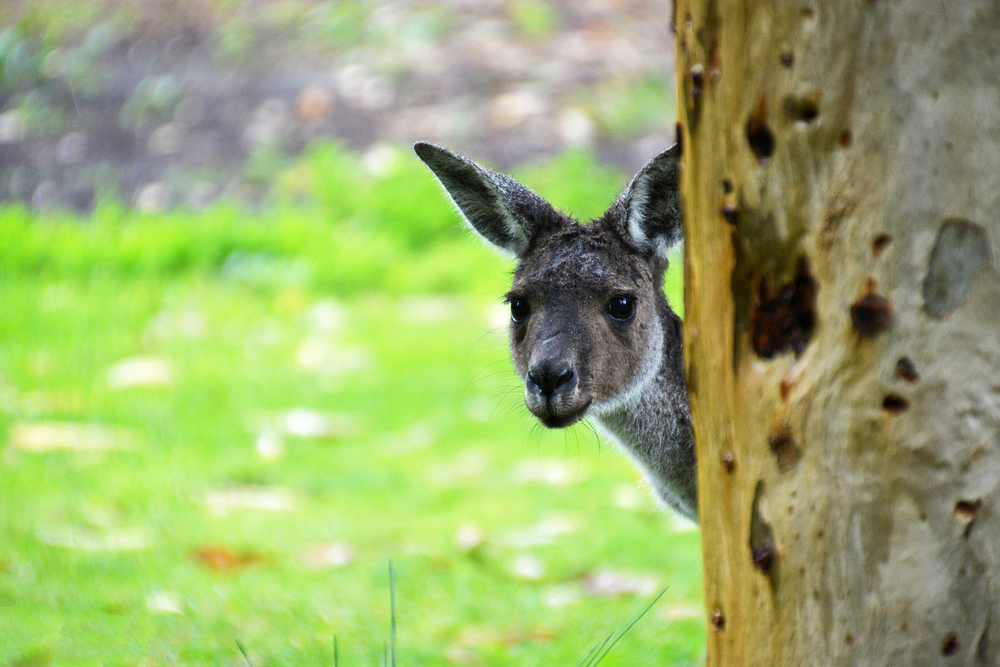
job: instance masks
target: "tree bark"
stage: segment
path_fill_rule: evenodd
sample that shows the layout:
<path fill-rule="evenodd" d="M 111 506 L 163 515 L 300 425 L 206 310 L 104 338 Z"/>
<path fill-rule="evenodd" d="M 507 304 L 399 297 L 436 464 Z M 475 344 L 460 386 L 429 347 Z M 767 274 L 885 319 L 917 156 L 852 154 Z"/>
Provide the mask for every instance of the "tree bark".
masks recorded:
<path fill-rule="evenodd" d="M 840 2 L 757 0 L 678 0 L 675 15 L 685 217 L 685 352 L 698 457 L 710 666 L 1000 665 L 1000 223 L 1000 4 L 992 0 L 847 0 Z"/>

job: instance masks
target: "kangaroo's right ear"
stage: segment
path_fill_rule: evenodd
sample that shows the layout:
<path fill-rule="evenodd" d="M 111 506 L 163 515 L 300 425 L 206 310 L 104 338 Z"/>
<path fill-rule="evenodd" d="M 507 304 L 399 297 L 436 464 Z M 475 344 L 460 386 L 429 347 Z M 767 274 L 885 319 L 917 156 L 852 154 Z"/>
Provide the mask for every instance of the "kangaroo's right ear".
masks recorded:
<path fill-rule="evenodd" d="M 458 154 L 433 144 L 419 142 L 413 145 L 416 154 L 433 172 L 468 224 L 489 243 L 516 257 L 522 257 L 536 236 L 562 224 L 562 218 L 550 204 L 527 188 L 508 176 L 494 172 Z"/>

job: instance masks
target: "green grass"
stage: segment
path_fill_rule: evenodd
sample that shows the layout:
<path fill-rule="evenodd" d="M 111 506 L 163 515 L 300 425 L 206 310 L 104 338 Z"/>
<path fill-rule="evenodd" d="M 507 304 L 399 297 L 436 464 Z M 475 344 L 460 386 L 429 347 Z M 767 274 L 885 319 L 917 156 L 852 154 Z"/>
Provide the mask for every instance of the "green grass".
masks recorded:
<path fill-rule="evenodd" d="M 583 426 L 556 432 L 543 431 L 524 410 L 496 312 L 512 266 L 463 232 L 431 178 L 401 148 L 397 167 L 380 177 L 360 176 L 352 154 L 324 145 L 279 172 L 270 205 L 254 214 L 223 203 L 205 212 L 137 216 L 108 201 L 88 221 L 60 215 L 38 220 L 16 206 L 0 209 L 0 644 L 0 665 L 245 665 L 238 641 L 254 665 L 332 665 L 335 637 L 341 665 L 379 665 L 389 636 L 389 560 L 395 562 L 399 665 L 577 665 L 602 638 L 625 627 L 647 598 L 591 596 L 582 591 L 586 574 L 605 570 L 652 578 L 669 589 L 653 609 L 620 640 L 601 665 L 694 665 L 703 657 L 699 537 L 656 509 L 627 462 Z M 536 189 L 583 217 L 596 216 L 625 180 L 576 153 L 521 174 Z M 127 428 L 131 447 L 121 451 L 28 451 L 15 440 L 25 427 L 51 422 Z M 173 380 L 162 386 L 115 388 L 107 373 L 117 362 L 134 357 L 154 358 L 169 365 Z M 281 434 L 281 420 L 300 407 L 347 423 L 331 438 Z M 317 567 L 309 562 L 318 545 L 347 544 L 353 556 L 346 566 Z M 545 568 L 538 580 L 518 576 L 513 566 L 523 555 L 538 558 Z M 470 552 L 456 544 L 456 531 L 472 523 L 486 539 Z M 283 451 L 264 456 L 256 444 L 265 432 L 283 443 Z M 286 507 L 271 511 L 244 506 L 261 496 Z M 679 269 L 668 276 L 668 291 L 679 306 Z M 563 475 L 555 484 L 530 479 L 549 469 Z M 221 514 L 211 510 L 228 497 L 238 505 Z M 576 186 L 554 193 L 562 181 Z"/>

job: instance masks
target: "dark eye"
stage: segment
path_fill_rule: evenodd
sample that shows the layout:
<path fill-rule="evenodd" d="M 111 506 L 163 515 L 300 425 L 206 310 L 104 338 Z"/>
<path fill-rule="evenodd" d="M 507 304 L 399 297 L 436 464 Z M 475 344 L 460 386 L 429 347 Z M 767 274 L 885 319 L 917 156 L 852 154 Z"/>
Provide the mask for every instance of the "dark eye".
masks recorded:
<path fill-rule="evenodd" d="M 622 321 L 630 319 L 634 314 L 635 310 L 634 299 L 628 296 L 615 296 L 609 302 L 607 306 L 607 312 L 612 318 Z"/>
<path fill-rule="evenodd" d="M 527 300 L 518 298 L 510 299 L 511 317 L 513 321 L 519 323 L 524 321 L 528 317 L 530 310 Z"/>

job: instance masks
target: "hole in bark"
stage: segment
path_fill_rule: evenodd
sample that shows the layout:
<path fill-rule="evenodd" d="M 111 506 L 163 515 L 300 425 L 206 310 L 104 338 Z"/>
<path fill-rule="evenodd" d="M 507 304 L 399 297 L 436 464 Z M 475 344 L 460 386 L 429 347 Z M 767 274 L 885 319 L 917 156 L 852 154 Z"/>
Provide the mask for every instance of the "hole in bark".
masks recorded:
<path fill-rule="evenodd" d="M 790 52 L 784 52 L 780 54 L 779 59 L 780 63 L 786 67 L 791 67 L 794 62 L 794 53 Z"/>
<path fill-rule="evenodd" d="M 902 397 L 894 394 L 888 394 L 883 401 L 883 408 L 888 412 L 895 414 L 899 414 L 908 410 L 910 406 L 909 401 Z"/>
<path fill-rule="evenodd" d="M 704 76 L 703 65 L 697 64 L 690 69 L 689 74 L 691 81 L 691 96 L 696 101 L 700 99 L 703 91 Z"/>
<path fill-rule="evenodd" d="M 956 634 L 952 632 L 945 637 L 942 643 L 941 651 L 944 656 L 953 656 L 959 649 L 959 642 Z"/>
<path fill-rule="evenodd" d="M 875 258 L 879 258 L 893 238 L 887 234 L 881 234 L 875 238 L 873 242 L 872 251 Z"/>
<path fill-rule="evenodd" d="M 734 203 L 728 202 L 721 207 L 721 213 L 724 219 L 731 225 L 736 225 L 738 220 L 738 210 Z"/>
<path fill-rule="evenodd" d="M 721 458 L 721 463 L 725 472 L 728 473 L 732 473 L 734 470 L 736 465 L 734 455 L 731 453 L 724 453 Z"/>
<path fill-rule="evenodd" d="M 839 139 L 839 143 L 843 148 L 847 148 L 851 146 L 853 142 L 853 135 L 850 130 L 844 129 L 840 135 Z"/>
<path fill-rule="evenodd" d="M 863 337 L 871 337 L 887 328 L 892 315 L 892 307 L 890 302 L 884 298 L 874 293 L 874 281 L 868 280 L 868 294 L 851 305 L 851 315 L 853 327 L 857 333 Z"/>
<path fill-rule="evenodd" d="M 963 536 L 967 538 L 977 517 L 978 512 L 982 505 L 982 500 L 978 500 L 972 501 L 964 500 L 957 503 L 954 509 L 954 515 L 957 521 L 964 525 Z"/>
<path fill-rule="evenodd" d="M 748 118 L 746 129 L 748 142 L 759 164 L 766 165 L 773 154 L 775 147 L 775 136 L 768 127 L 766 122 L 767 112 L 767 100 L 766 95 L 762 95 L 758 103 L 756 111 Z"/>
<path fill-rule="evenodd" d="M 731 194 L 733 190 L 732 182 L 728 179 L 724 179 L 722 182 L 722 186 L 724 194 Z"/>
<path fill-rule="evenodd" d="M 806 349 L 815 327 L 815 311 L 816 283 L 810 273 L 808 262 L 804 258 L 799 261 L 798 273 L 791 283 L 782 287 L 776 296 L 772 295 L 766 279 L 762 279 L 759 290 L 758 301 L 752 315 L 751 327 L 752 347 L 759 356 L 768 359 L 791 349 L 799 356 Z"/>
<path fill-rule="evenodd" d="M 725 619 L 721 611 L 717 609 L 711 613 L 710 617 L 710 621 L 712 626 L 716 631 L 720 631 L 724 629 L 725 625 Z"/>
<path fill-rule="evenodd" d="M 767 164 L 774 151 L 775 145 L 774 135 L 766 125 L 762 121 L 752 118 L 748 121 L 747 128 L 747 137 L 751 148 L 759 164 L 763 166 Z"/>
<path fill-rule="evenodd" d="M 819 115 L 819 101 L 822 96 L 821 91 L 816 91 L 810 94 L 798 97 L 791 95 L 785 98 L 784 105 L 785 114 L 791 118 L 808 124 L 814 122 Z"/>
<path fill-rule="evenodd" d="M 795 443 L 791 435 L 786 431 L 782 431 L 771 436 L 769 439 L 770 448 L 775 455 L 778 463 L 779 468 L 782 472 L 786 472 L 794 468 L 797 464 L 801 454 L 801 450 Z"/>
<path fill-rule="evenodd" d="M 750 532 L 750 548 L 753 563 L 761 572 L 770 576 L 773 586 L 775 582 L 773 571 L 777 555 L 775 549 L 773 531 L 771 527 L 763 518 L 759 510 L 759 504 L 764 491 L 764 481 L 758 481 L 753 502 L 752 509 Z"/>
<path fill-rule="evenodd" d="M 910 383 L 914 383 L 920 380 L 920 376 L 911 360 L 907 357 L 903 357 L 898 360 L 896 367 L 896 375 L 900 378 Z"/>
<path fill-rule="evenodd" d="M 845 644 L 849 646 L 854 644 L 854 640 L 853 635 L 849 633 L 844 637 Z"/>

